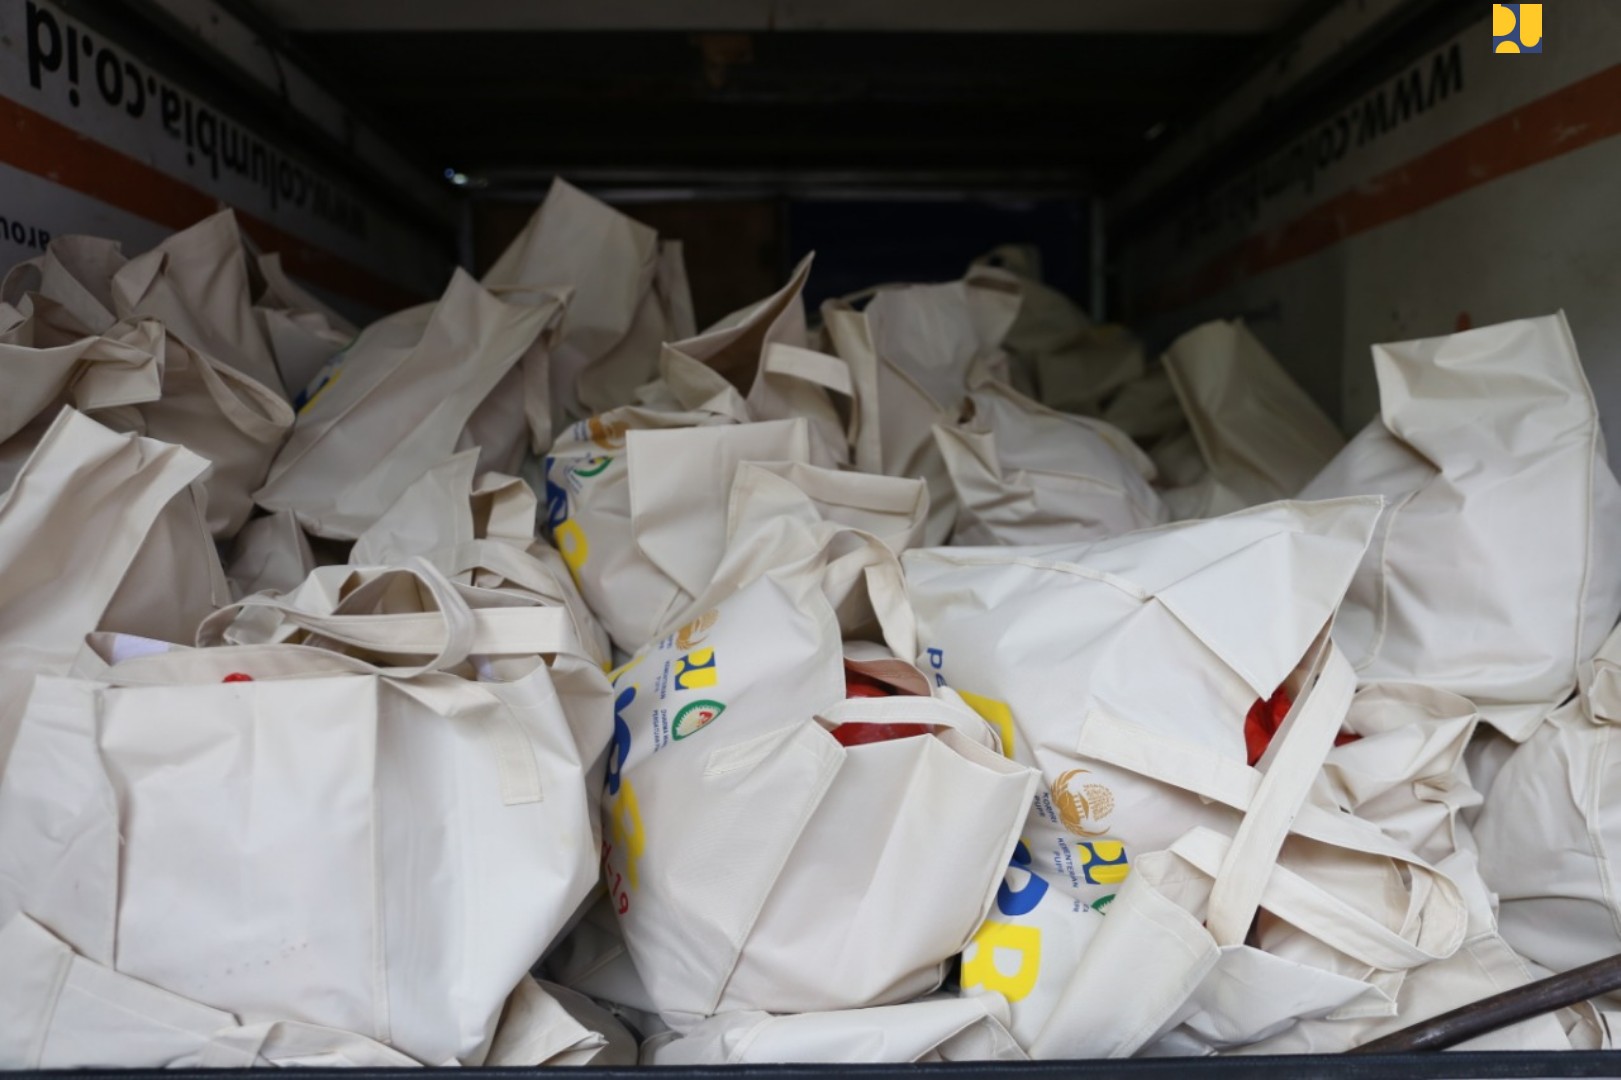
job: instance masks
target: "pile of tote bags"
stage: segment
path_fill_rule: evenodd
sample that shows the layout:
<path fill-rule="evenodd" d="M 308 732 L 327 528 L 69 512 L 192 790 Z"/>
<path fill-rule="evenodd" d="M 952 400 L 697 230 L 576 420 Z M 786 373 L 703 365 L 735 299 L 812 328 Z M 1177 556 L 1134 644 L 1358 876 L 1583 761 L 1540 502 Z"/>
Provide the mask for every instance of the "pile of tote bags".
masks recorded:
<path fill-rule="evenodd" d="M 884 285 L 807 311 L 808 257 L 776 293 L 698 332 L 679 246 L 561 181 L 481 281 L 458 269 L 438 299 L 356 328 L 246 242 L 227 210 L 132 258 L 109 240 L 64 236 L 0 281 L 0 1067 L 16 1068 L 292 1065 L 580 1065 L 958 1061 L 1343 1051 L 1417 1021 L 1621 950 L 1621 746 L 1621 498 L 1574 341 L 1561 314 L 1373 348 L 1381 415 L 1349 441 L 1242 322 L 1199 325 L 1153 358 L 1128 329 L 1094 324 L 1015 247 L 992 252 L 950 283 Z M 1477 1049 L 1607 1047 L 1614 1004 L 1600 998 L 1477 1039 Z"/>

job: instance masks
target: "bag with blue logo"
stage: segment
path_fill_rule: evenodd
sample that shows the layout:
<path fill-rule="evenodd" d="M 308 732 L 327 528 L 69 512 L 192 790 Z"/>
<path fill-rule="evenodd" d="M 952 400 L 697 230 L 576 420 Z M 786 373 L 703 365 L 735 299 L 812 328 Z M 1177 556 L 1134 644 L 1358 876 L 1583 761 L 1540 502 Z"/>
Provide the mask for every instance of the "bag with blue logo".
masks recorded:
<path fill-rule="evenodd" d="M 1077 955 L 1049 955 L 1040 907 L 994 914 L 982 934 L 1005 935 L 1022 947 L 993 968 L 981 965 L 989 989 L 1010 993 L 1015 1033 L 1039 1032 L 1025 1046 L 1038 1056 L 1108 1056 L 1136 1051 L 1185 1022 L 1222 1046 L 1253 1040 L 1305 1013 L 1367 1008 L 1392 1013 L 1403 972 L 1456 951 L 1465 933 L 1462 895 L 1452 881 L 1369 823 L 1315 803 L 1310 790 L 1349 706 L 1355 678 L 1322 635 L 1364 550 L 1381 504 L 1366 499 L 1317 504 L 1277 504 L 1215 520 L 1151 530 L 1097 543 L 1040 549 L 961 549 L 909 552 L 902 557 L 919 628 L 920 662 L 1000 728 L 1014 759 L 1040 767 L 1044 781 L 1023 833 L 1030 859 L 1010 873 L 1009 896 L 1024 895 L 1023 875 L 1036 875 L 1073 906 L 1049 905 L 1053 917 L 1100 906 L 1105 914 L 1089 938 L 1071 928 L 1059 939 Z M 1108 992 L 1093 954 L 1119 961 L 1132 951 L 1163 957 L 1113 1023 L 1101 1022 L 1095 998 Z M 1270 970 L 1265 984 L 1292 985 L 1303 1013 L 1280 1017 L 1244 998 L 1245 971 Z M 1276 733 L 1256 743 L 1247 730 L 1250 715 L 1270 700 L 1288 700 Z M 1233 617 L 1246 609 L 1265 612 L 1264 627 Z M 1043 973 L 1027 987 L 1011 976 L 1026 969 Z M 1034 993 L 1043 978 L 1059 980 L 1058 993 Z M 1154 872 L 1139 880 L 1141 860 L 1152 852 Z"/>
<path fill-rule="evenodd" d="M 615 673 L 615 741 L 609 772 L 604 874 L 630 956 L 663 1020 L 678 1031 L 729 1011 L 811 1012 L 900 1003 L 936 989 L 988 909 L 1034 788 L 1034 773 L 1001 757 L 982 719 L 950 696 L 850 699 L 838 620 L 813 574 L 758 578 L 703 615 L 647 646 Z M 870 724 L 911 736 L 864 742 Z"/>
<path fill-rule="evenodd" d="M 936 445 L 950 479 L 957 511 L 951 542 L 960 545 L 1033 544 L 1104 538 L 1163 523 L 1168 513 L 1150 483 L 1156 473 L 1151 460 L 1125 434 L 1099 420 L 1056 412 L 1030 399 L 995 378 L 981 365 L 969 374 L 972 418 L 956 424 L 936 423 L 934 430 Z"/>
<path fill-rule="evenodd" d="M 546 461 L 547 534 L 572 572 L 582 594 L 618 648 L 629 654 L 648 642 L 710 585 L 725 548 L 728 500 L 735 471 L 745 461 L 807 461 L 810 455 L 809 429 L 804 418 L 743 424 L 714 413 L 668 413 L 634 407 L 575 423 L 553 448 Z"/>
<path fill-rule="evenodd" d="M 426 470 L 470 445 L 469 422 L 493 394 L 503 409 L 521 402 L 500 439 L 481 434 L 486 453 L 508 456 L 530 436 L 523 417 L 548 420 L 529 381 L 523 381 L 522 394 L 512 394 L 510 376 L 526 362 L 539 364 L 563 315 L 563 297 L 552 293 L 519 292 L 504 300 L 458 269 L 440 300 L 395 314 L 368 326 L 300 405 L 292 436 L 275 460 L 255 500 L 268 510 L 291 510 L 312 535 L 352 540 L 365 530 Z"/>
<path fill-rule="evenodd" d="M 1621 490 L 1607 460 L 1599 412 L 1563 313 L 1434 338 L 1375 346 L 1372 355 L 1381 393 L 1381 412 L 1303 492 L 1306 498 L 1377 492 L 1389 500 L 1375 541 L 1349 592 L 1335 635 L 1365 681 L 1416 682 L 1465 696 L 1477 705 L 1486 721 L 1521 742 L 1577 687 L 1579 673 L 1621 615 L 1621 558 L 1611 538 L 1621 532 Z"/>

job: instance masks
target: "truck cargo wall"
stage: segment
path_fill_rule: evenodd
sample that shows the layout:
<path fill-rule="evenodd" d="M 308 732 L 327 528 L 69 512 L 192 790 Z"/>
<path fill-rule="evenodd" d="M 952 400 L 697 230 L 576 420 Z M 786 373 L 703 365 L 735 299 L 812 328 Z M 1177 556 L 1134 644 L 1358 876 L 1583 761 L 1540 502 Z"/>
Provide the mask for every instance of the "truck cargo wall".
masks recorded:
<path fill-rule="evenodd" d="M 362 320 L 438 295 L 450 271 L 453 237 L 390 212 L 372 192 L 310 149 L 271 138 L 215 104 L 196 58 L 174 47 L 161 54 L 121 42 L 45 0 L 8 0 L 0 5 L 0 269 L 33 256 L 55 235 L 86 233 L 118 239 L 132 255 L 225 206 L 233 207 L 245 232 L 264 251 L 280 251 L 287 271 L 335 306 Z"/>
<path fill-rule="evenodd" d="M 1119 251 L 1124 317 L 1158 343 L 1205 319 L 1243 315 L 1289 370 L 1351 433 L 1377 413 L 1379 401 L 1368 346 L 1565 309 L 1610 433 L 1611 459 L 1621 461 L 1621 92 L 1621 4 L 1578 0 L 1548 5 L 1542 54 L 1494 55 L 1488 3 L 1477 23 L 1284 141 L 1275 152 L 1182 202 Z"/>

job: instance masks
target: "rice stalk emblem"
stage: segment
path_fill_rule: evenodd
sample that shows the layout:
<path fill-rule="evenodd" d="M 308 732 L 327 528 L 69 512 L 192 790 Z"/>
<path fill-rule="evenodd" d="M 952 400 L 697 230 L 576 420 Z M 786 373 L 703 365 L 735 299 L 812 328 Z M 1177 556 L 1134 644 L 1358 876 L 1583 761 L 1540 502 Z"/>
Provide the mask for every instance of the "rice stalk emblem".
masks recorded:
<path fill-rule="evenodd" d="M 1064 828 L 1075 834 L 1086 838 L 1106 835 L 1107 828 L 1088 829 L 1087 824 L 1101 825 L 1115 808 L 1114 796 L 1106 786 L 1096 783 L 1084 783 L 1079 779 L 1090 771 L 1085 769 L 1072 769 L 1062 774 L 1052 785 L 1051 796 Z"/>
<path fill-rule="evenodd" d="M 704 641 L 708 630 L 712 628 L 719 619 L 718 609 L 712 609 L 680 628 L 677 634 L 677 647 L 683 650 L 689 650 Z"/>

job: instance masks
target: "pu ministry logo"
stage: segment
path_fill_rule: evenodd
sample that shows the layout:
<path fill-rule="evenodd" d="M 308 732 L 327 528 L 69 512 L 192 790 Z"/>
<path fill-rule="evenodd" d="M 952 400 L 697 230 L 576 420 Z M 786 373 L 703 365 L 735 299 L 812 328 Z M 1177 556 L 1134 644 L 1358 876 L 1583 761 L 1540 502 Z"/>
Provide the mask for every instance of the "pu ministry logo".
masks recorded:
<path fill-rule="evenodd" d="M 1492 36 L 1494 53 L 1541 53 L 1543 49 L 1543 4 L 1508 3 L 1492 5 Z"/>

